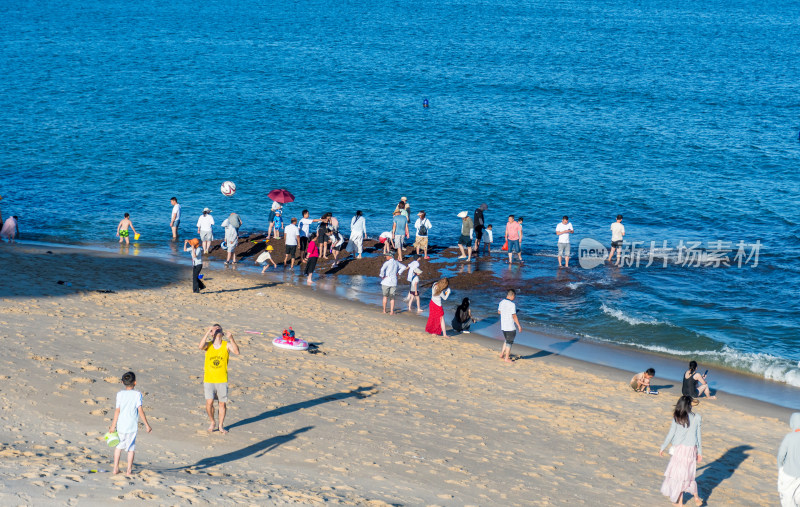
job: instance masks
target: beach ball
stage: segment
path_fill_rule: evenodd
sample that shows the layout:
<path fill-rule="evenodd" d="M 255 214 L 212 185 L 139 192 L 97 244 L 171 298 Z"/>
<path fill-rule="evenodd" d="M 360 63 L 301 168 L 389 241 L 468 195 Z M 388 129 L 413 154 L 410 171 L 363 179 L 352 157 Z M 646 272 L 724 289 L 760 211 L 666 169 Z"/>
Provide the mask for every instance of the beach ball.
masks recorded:
<path fill-rule="evenodd" d="M 227 197 L 233 196 L 236 191 L 236 185 L 231 181 L 226 181 L 222 183 L 220 189 L 221 193 Z"/>

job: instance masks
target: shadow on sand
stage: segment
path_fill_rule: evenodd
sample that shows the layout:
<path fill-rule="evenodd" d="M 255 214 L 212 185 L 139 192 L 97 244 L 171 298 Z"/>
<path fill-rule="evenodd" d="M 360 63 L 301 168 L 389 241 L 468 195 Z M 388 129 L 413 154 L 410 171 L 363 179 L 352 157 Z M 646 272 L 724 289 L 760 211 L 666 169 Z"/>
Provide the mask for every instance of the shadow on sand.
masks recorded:
<path fill-rule="evenodd" d="M 200 470 L 235 461 L 253 455 L 260 457 L 283 444 L 296 439 L 298 434 L 311 430 L 314 426 L 307 426 L 302 428 L 297 429 L 290 433 L 269 438 L 236 451 L 234 451 L 217 456 L 205 458 L 192 465 L 180 468 Z"/>
<path fill-rule="evenodd" d="M 559 355 L 565 350 L 573 344 L 579 341 L 578 337 L 565 342 L 557 342 L 550 345 L 547 347 L 554 350 L 541 350 L 533 354 L 525 356 L 519 356 L 516 360 L 530 359 L 534 359 L 546 357 L 552 355 Z"/>
<path fill-rule="evenodd" d="M 377 393 L 375 386 L 363 386 L 354 390 L 336 393 L 314 399 L 296 403 L 264 412 L 260 414 L 238 421 L 226 427 L 230 429 L 261 421 L 269 418 L 297 411 L 303 409 L 308 408 L 332 401 L 338 401 L 350 398 L 364 399 Z"/>
<path fill-rule="evenodd" d="M 697 477 L 698 490 L 702 498 L 707 502 L 714 489 L 727 479 L 731 478 L 735 471 L 749 456 L 746 451 L 752 450 L 754 447 L 747 445 L 742 445 L 727 450 L 721 457 L 716 460 L 698 468 L 698 470 L 703 470 L 703 473 Z"/>

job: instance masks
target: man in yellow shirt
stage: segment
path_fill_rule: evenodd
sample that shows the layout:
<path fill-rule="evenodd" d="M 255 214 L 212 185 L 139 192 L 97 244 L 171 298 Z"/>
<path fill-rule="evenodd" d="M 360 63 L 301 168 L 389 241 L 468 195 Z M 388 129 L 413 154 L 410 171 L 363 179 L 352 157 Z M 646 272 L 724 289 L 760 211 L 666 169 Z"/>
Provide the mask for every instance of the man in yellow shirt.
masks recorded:
<path fill-rule="evenodd" d="M 204 374 L 204 390 L 206 402 L 206 409 L 211 423 L 208 429 L 209 432 L 213 432 L 215 428 L 214 407 L 213 403 L 215 398 L 219 400 L 219 431 L 224 434 L 228 432 L 224 428 L 224 420 L 226 413 L 226 408 L 228 387 L 227 366 L 230 351 L 239 356 L 239 348 L 235 341 L 231 332 L 227 332 L 227 340 L 222 340 L 225 335 L 219 324 L 215 324 L 210 327 L 201 340 L 199 348 L 205 351 Z"/>

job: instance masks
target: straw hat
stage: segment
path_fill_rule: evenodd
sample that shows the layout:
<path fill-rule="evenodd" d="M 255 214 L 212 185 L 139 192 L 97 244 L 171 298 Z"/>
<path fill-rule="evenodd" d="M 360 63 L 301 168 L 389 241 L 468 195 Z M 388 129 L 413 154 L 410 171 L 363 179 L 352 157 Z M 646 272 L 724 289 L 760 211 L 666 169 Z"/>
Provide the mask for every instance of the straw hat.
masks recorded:
<path fill-rule="evenodd" d="M 468 217 L 468 212 L 466 211 L 462 211 L 456 215 L 460 218 L 464 218 Z"/>

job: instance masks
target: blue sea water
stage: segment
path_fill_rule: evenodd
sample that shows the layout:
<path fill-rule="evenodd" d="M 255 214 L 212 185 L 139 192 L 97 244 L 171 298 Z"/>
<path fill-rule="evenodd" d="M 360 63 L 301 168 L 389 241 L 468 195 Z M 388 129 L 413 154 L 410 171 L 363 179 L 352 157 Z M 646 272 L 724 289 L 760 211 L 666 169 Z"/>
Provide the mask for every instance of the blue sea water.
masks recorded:
<path fill-rule="evenodd" d="M 495 226 L 495 249 L 508 213 L 525 216 L 524 267 L 505 268 L 501 254 L 478 268 L 494 270 L 512 285 L 524 280 L 534 283 L 518 300 L 525 321 L 537 327 L 717 364 L 800 386 L 800 239 L 798 162 L 800 118 L 800 4 L 750 0 L 696 2 L 655 0 L 585 1 L 308 1 L 126 2 L 110 0 L 0 2 L 0 190 L 3 215 L 17 214 L 24 237 L 49 241 L 111 244 L 121 213 L 129 211 L 147 249 L 168 251 L 170 196 L 179 196 L 187 233 L 205 205 L 219 217 L 237 210 L 247 230 L 266 229 L 267 191 L 283 186 L 298 196 L 286 213 L 334 211 L 345 223 L 356 209 L 363 209 L 371 235 L 390 228 L 391 211 L 401 195 L 408 196 L 415 210 L 428 210 L 434 243 L 454 243 L 460 226 L 455 214 L 488 202 L 487 221 Z M 676 247 L 680 241 L 761 243 L 757 265 L 727 268 L 668 266 L 581 269 L 574 257 L 583 238 L 610 242 L 609 226 L 617 212 L 624 214 L 628 241 L 652 242 Z M 555 225 L 567 213 L 576 230 L 571 271 L 555 270 Z M 225 179 L 237 182 L 238 194 L 226 199 L 218 190 Z M 489 316 L 493 302 L 479 302 Z"/>

